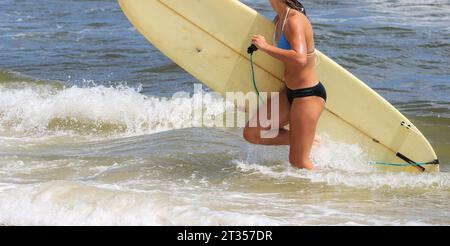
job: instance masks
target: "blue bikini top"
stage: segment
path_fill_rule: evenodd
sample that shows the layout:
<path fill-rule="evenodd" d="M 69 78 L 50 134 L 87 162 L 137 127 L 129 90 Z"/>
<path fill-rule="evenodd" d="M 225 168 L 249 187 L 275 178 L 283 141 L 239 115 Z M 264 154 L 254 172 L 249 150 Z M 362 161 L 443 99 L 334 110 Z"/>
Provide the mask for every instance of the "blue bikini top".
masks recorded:
<path fill-rule="evenodd" d="M 287 13 L 288 14 L 286 14 L 281 31 L 281 33 L 279 41 L 277 45 L 278 48 L 287 49 L 285 50 L 290 50 L 291 48 L 291 46 L 287 40 L 284 34 L 284 28 L 286 24 L 288 15 L 289 15 L 290 9 L 289 7 Z M 278 22 L 277 21 L 277 26 L 276 24 L 273 40 L 274 45 L 276 42 L 276 38 Z"/>
<path fill-rule="evenodd" d="M 291 47 L 284 34 L 284 31 L 282 31 L 279 42 L 278 43 L 277 47 L 283 49 L 290 50 L 291 48 Z"/>
<path fill-rule="evenodd" d="M 284 33 L 284 28 L 286 24 L 288 15 L 289 15 L 290 9 L 289 7 L 285 18 L 283 24 L 279 41 L 277 45 L 277 47 L 282 49 L 289 50 L 291 49 L 291 45 L 290 44 L 287 40 Z M 275 30 L 273 38 L 273 43 L 276 44 L 276 38 L 278 22 L 276 26 L 275 25 Z M 315 50 L 314 51 L 307 53 L 308 58 L 310 56 L 316 55 Z"/>

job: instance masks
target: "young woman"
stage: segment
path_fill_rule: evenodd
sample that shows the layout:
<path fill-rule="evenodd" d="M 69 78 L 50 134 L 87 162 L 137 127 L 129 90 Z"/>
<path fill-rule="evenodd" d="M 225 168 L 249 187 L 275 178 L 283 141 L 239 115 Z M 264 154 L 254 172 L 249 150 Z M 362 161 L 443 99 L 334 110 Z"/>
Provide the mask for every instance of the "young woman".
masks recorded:
<path fill-rule="evenodd" d="M 262 51 L 285 63 L 285 79 L 286 87 L 279 95 L 279 112 L 270 112 L 270 99 L 266 105 L 268 116 L 275 113 L 279 113 L 280 128 L 277 138 L 264 138 L 260 132 L 271 129 L 262 127 L 258 121 L 258 114 L 249 122 L 244 130 L 244 137 L 249 143 L 267 145 L 290 145 L 290 152 L 289 159 L 292 165 L 304 169 L 312 170 L 314 166 L 310 159 L 311 150 L 315 140 L 317 123 L 325 107 L 327 97 L 325 88 L 319 80 L 315 71 L 316 59 L 313 28 L 306 15 L 305 9 L 301 3 L 296 0 L 269 0 L 272 7 L 278 14 L 275 19 L 276 27 L 274 40 L 275 46 L 269 45 L 264 37 L 260 35 L 254 35 L 251 42 Z M 250 127 L 250 122 L 256 123 L 257 127 Z M 282 128 L 289 124 L 289 130 Z"/>

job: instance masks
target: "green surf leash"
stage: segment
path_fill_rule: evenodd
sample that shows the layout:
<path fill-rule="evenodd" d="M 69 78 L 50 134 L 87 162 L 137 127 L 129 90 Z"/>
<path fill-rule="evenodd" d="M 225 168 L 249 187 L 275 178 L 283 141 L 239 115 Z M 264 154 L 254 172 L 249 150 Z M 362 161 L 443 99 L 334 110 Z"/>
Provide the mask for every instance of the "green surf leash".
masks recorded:
<path fill-rule="evenodd" d="M 369 164 L 374 165 L 391 166 L 397 167 L 401 167 L 418 166 L 422 166 L 431 165 L 428 163 L 422 163 L 406 164 L 391 163 L 379 162 L 369 162 Z"/>
<path fill-rule="evenodd" d="M 253 57 L 253 53 L 259 49 L 255 46 L 257 45 L 252 44 L 248 49 L 247 52 L 250 56 L 251 71 L 251 75 L 254 88 L 255 92 L 257 93 L 258 97 L 259 98 L 262 103 L 263 101 L 263 100 L 257 87 L 257 85 L 255 75 L 254 66 Z"/>

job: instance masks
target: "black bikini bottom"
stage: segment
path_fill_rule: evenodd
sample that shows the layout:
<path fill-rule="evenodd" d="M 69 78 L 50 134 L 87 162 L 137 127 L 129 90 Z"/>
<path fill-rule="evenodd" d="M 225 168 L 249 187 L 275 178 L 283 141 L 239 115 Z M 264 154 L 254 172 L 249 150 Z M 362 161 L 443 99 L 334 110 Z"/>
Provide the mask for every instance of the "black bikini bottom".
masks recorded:
<path fill-rule="evenodd" d="M 327 100 L 327 95 L 326 90 L 322 83 L 320 82 L 315 86 L 310 88 L 306 88 L 294 90 L 292 90 L 287 87 L 286 86 L 287 92 L 287 96 L 290 103 L 291 104 L 292 104 L 295 98 L 300 98 L 304 97 L 317 96 L 323 98 L 326 102 Z"/>

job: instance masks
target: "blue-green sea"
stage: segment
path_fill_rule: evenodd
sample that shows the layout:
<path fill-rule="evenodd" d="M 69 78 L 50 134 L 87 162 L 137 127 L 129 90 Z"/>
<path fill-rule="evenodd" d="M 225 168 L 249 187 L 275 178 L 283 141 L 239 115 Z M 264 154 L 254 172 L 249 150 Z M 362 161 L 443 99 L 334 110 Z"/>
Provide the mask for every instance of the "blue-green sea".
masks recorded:
<path fill-rule="evenodd" d="M 125 17 L 116 0 L 0 0 L 0 225 L 450 225 L 450 2 L 446 0 L 408 0 L 386 1 L 379 0 L 341 1 L 318 0 L 303 1 L 315 30 L 316 47 L 360 78 L 408 117 L 430 141 L 441 162 L 441 173 L 429 174 L 385 173 L 368 166 L 361 147 L 337 142 L 324 138 L 321 145 L 313 149 L 312 157 L 320 169 L 310 172 L 293 168 L 288 164 L 288 147 L 264 147 L 250 145 L 243 140 L 241 128 L 192 127 L 194 85 L 199 82 L 167 58 L 143 38 Z M 275 17 L 268 0 L 244 0 L 246 4 L 270 18 Z M 204 109 L 215 114 L 222 113 L 221 98 L 205 96 Z M 210 90 L 205 87 L 202 93 L 207 94 Z M 182 0 L 184 5 L 194 0 Z"/>

